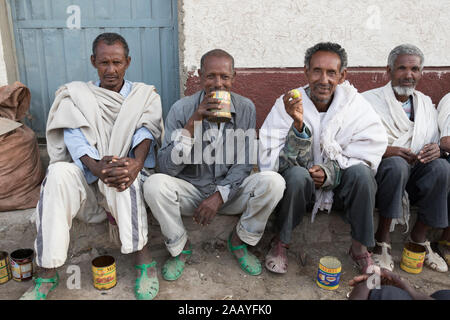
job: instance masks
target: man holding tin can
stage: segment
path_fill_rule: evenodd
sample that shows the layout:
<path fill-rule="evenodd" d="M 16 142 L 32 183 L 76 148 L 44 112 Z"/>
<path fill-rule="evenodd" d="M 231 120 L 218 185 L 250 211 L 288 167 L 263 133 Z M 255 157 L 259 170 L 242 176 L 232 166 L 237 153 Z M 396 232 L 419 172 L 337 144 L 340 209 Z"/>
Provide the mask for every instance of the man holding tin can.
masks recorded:
<path fill-rule="evenodd" d="M 330 211 L 332 207 L 344 209 L 344 219 L 351 224 L 351 232 L 352 242 L 348 253 L 363 274 L 374 264 L 366 247 L 374 246 L 373 227 L 373 212 L 375 201 L 376 183 L 374 177 L 387 143 L 387 138 L 380 120 L 368 102 L 346 80 L 347 56 L 345 51 L 340 45 L 330 42 L 317 44 L 306 51 L 305 60 L 305 73 L 308 84 L 297 89 L 300 94 L 296 98 L 297 92 L 288 92 L 277 99 L 260 130 L 260 171 L 269 170 L 278 171 L 286 180 L 286 191 L 276 210 L 276 224 L 278 231 L 272 242 L 272 246 L 266 257 L 266 269 L 276 273 L 286 273 L 288 264 L 287 249 L 291 240 L 292 230 L 298 225 L 308 209 L 312 208 L 312 222 L 318 210 Z"/>
<path fill-rule="evenodd" d="M 254 104 L 248 99 L 231 91 L 235 80 L 234 59 L 230 54 L 220 49 L 215 49 L 203 55 L 199 71 L 201 90 L 176 102 L 168 113 L 165 127 L 166 131 L 162 146 L 158 154 L 158 163 L 161 174 L 152 175 L 144 184 L 144 196 L 153 214 L 158 221 L 166 241 L 166 246 L 172 257 L 163 265 L 162 274 L 165 280 L 176 280 L 182 275 L 186 262 L 192 254 L 192 247 L 182 220 L 182 216 L 192 217 L 194 221 L 203 226 L 210 224 L 216 214 L 241 215 L 237 224 L 233 227 L 228 239 L 228 248 L 237 259 L 241 268 L 250 275 L 259 275 L 262 270 L 260 260 L 246 249 L 248 245 L 254 246 L 258 243 L 264 232 L 267 220 L 282 196 L 285 185 L 283 178 L 278 173 L 270 172 L 250 174 L 256 162 L 255 133 L 256 116 Z M 228 93 L 231 99 L 224 104 L 230 107 L 229 114 L 223 112 L 222 101 L 216 98 L 229 96 L 223 92 Z M 237 138 L 237 153 L 234 143 Z"/>

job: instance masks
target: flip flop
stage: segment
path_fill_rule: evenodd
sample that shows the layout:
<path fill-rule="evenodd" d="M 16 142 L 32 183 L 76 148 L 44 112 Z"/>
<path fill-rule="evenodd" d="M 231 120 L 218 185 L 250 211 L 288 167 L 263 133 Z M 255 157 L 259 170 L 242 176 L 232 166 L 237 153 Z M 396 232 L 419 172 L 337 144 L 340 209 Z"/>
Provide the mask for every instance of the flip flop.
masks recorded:
<path fill-rule="evenodd" d="M 237 258 L 234 252 L 234 251 L 242 249 L 244 251 L 244 255 L 240 258 L 238 258 L 238 261 L 242 270 L 243 270 L 247 273 L 254 276 L 261 274 L 262 270 L 261 264 L 256 256 L 248 252 L 247 248 L 247 244 L 243 244 L 238 246 L 232 246 L 231 241 L 232 233 L 231 233 L 228 239 L 228 248 L 231 253 Z"/>
<path fill-rule="evenodd" d="M 27 293 L 26 293 L 19 299 L 22 300 L 46 300 L 48 294 L 52 291 L 58 286 L 59 282 L 59 276 L 57 272 L 56 271 L 56 275 L 52 278 L 43 278 L 39 277 L 34 279 L 35 283 L 35 286 L 31 292 Z M 47 294 L 39 292 L 40 286 L 41 288 L 42 283 L 54 283 Z"/>
<path fill-rule="evenodd" d="M 162 269 L 162 274 L 164 279 L 169 281 L 173 281 L 178 279 L 182 274 L 184 270 L 185 266 L 185 262 L 180 260 L 179 258 L 181 254 L 183 254 L 187 255 L 187 260 L 192 254 L 192 245 L 190 244 L 188 250 L 183 250 L 180 255 L 171 258 L 167 260 Z"/>
<path fill-rule="evenodd" d="M 155 271 L 155 276 L 149 277 L 148 278 L 147 269 L 156 266 L 156 260 L 148 264 L 135 265 L 135 268 L 140 270 L 141 272 L 140 276 L 136 280 L 135 285 L 135 289 L 134 289 L 137 300 L 152 300 L 157 294 L 159 290 L 159 282 Z"/>

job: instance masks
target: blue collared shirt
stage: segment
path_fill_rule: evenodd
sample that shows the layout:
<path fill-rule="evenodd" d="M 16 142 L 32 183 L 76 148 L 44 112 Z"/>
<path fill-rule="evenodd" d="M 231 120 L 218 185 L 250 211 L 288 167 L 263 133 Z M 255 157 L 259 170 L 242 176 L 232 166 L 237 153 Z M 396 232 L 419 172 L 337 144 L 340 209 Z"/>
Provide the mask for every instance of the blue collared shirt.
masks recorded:
<path fill-rule="evenodd" d="M 96 160 L 100 160 L 100 156 L 98 150 L 89 144 L 82 131 L 78 128 L 73 129 L 65 128 L 64 131 L 64 142 L 74 162 L 84 173 L 84 175 L 89 185 L 99 179 L 81 162 L 80 158 L 85 155 Z M 154 168 L 156 159 L 154 149 L 155 143 L 154 138 L 150 131 L 146 127 L 142 127 L 136 130 L 132 138 L 132 142 L 128 157 L 135 159 L 134 148 L 140 144 L 143 140 L 148 139 L 152 140 L 149 152 L 144 163 L 144 167 L 149 168 Z M 126 79 L 119 93 L 125 98 L 128 96 L 132 89 L 132 83 Z M 95 83 L 99 87 L 100 81 Z"/>

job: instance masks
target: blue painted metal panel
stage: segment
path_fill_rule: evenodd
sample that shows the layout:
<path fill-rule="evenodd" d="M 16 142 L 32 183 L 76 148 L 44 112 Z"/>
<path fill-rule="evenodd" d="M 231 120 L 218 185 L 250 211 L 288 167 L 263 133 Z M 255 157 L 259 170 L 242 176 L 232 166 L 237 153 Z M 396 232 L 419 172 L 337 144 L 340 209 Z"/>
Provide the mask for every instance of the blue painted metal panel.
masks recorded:
<path fill-rule="evenodd" d="M 116 32 L 124 36 L 130 46 L 131 65 L 126 74 L 127 79 L 155 85 L 162 99 L 164 118 L 170 107 L 179 97 L 178 47 L 177 0 L 8 0 L 11 8 L 15 38 L 20 80 L 30 88 L 32 96 L 30 111 L 33 119 L 27 123 L 40 137 L 44 137 L 47 116 L 54 98 L 54 94 L 58 87 L 65 83 L 76 80 L 88 81 L 97 79 L 96 70 L 91 66 L 90 59 L 93 39 L 102 32 Z M 66 13 L 69 5 L 78 5 L 81 11 L 81 29 L 68 29 L 66 22 L 71 13 Z"/>

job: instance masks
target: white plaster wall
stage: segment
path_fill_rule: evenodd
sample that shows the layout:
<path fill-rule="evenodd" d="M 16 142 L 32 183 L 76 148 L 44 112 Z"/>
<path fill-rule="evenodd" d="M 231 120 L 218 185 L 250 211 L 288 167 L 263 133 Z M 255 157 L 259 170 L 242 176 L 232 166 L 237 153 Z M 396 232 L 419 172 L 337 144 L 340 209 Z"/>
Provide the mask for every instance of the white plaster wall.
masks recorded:
<path fill-rule="evenodd" d="M 348 54 L 349 66 L 386 66 L 388 52 L 397 45 L 403 43 L 411 43 L 420 47 L 425 53 L 425 66 L 450 66 L 450 0 L 382 0 L 376 1 L 346 0 L 188 0 L 183 0 L 183 22 L 184 52 L 180 52 L 186 70 L 195 70 L 198 66 L 202 54 L 213 48 L 222 48 L 232 54 L 235 58 L 236 67 L 302 67 L 305 50 L 318 42 L 325 41 L 337 42 L 345 48 Z"/>
<path fill-rule="evenodd" d="M 2 37 L 0 32 L 0 86 L 3 86 L 8 84 L 7 76 L 6 65 L 4 55 Z"/>

